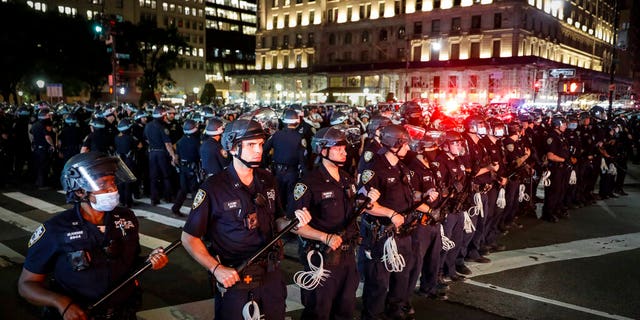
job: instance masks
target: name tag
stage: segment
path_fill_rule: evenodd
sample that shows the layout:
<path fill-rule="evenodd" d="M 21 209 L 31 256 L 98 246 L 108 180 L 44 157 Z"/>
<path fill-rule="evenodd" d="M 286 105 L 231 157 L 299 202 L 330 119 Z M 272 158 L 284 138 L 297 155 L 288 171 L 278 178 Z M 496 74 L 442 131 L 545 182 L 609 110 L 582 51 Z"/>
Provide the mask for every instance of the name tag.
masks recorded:
<path fill-rule="evenodd" d="M 230 210 L 239 209 L 240 207 L 240 201 L 238 200 L 233 200 L 235 201 L 231 201 L 223 203 L 224 210 Z"/>
<path fill-rule="evenodd" d="M 323 200 L 326 199 L 334 198 L 334 194 L 333 191 L 329 191 L 325 192 L 322 192 L 321 196 Z"/>

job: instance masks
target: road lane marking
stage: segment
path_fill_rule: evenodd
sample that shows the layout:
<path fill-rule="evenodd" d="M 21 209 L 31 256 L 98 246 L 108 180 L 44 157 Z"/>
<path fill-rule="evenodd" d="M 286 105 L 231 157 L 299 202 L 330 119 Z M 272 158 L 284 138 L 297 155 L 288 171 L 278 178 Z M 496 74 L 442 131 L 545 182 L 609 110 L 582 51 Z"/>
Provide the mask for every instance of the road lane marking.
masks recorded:
<path fill-rule="evenodd" d="M 50 214 L 54 214 L 66 210 L 66 208 L 55 205 L 37 198 L 28 195 L 20 192 L 11 192 L 7 193 L 3 193 L 3 195 L 33 207 Z"/>
<path fill-rule="evenodd" d="M 628 320 L 634 320 L 631 318 L 621 316 L 580 306 L 564 302 L 550 299 L 526 293 L 509 289 L 486 283 L 479 282 L 469 279 L 464 282 L 464 283 L 509 294 L 522 297 L 528 299 L 545 303 L 550 304 L 561 307 L 595 315 L 602 317 L 611 319 Z"/>
<path fill-rule="evenodd" d="M 19 253 L 1 243 L 0 244 L 0 267 L 6 267 L 11 265 L 12 264 L 20 264 L 24 263 L 25 258 Z"/>

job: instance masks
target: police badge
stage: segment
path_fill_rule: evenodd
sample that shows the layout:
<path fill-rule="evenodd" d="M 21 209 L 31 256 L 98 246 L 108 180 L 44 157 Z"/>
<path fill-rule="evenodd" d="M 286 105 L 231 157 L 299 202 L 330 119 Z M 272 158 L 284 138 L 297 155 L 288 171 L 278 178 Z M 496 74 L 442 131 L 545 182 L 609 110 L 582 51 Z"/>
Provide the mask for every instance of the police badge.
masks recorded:
<path fill-rule="evenodd" d="M 553 139 L 552 138 L 548 138 L 546 142 L 547 142 L 547 144 L 551 145 L 553 141 Z"/>
<path fill-rule="evenodd" d="M 303 196 L 307 189 L 307 187 L 305 184 L 301 183 L 297 183 L 294 188 L 294 200 L 296 201 L 300 199 Z"/>
<path fill-rule="evenodd" d="M 364 170 L 362 174 L 361 175 L 361 182 L 364 184 L 366 184 L 374 177 L 375 173 L 371 170 Z"/>
<path fill-rule="evenodd" d="M 202 189 L 198 189 L 198 191 L 193 201 L 192 209 L 195 209 L 199 207 L 199 206 L 204 200 L 206 196 L 206 194 Z"/>
<path fill-rule="evenodd" d="M 370 151 L 365 151 L 364 156 L 364 158 L 365 162 L 369 162 L 372 158 L 373 157 L 373 153 Z"/>
<path fill-rule="evenodd" d="M 29 241 L 28 246 L 29 247 L 30 247 L 34 244 L 45 234 L 46 230 L 46 228 L 41 224 L 33 233 Z"/>

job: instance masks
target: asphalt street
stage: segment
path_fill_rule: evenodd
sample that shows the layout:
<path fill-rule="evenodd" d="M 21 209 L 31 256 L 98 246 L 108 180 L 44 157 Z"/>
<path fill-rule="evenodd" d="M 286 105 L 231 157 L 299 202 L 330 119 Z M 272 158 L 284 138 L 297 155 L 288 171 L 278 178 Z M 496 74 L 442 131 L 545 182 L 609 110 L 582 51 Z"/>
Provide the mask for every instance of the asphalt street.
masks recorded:
<path fill-rule="evenodd" d="M 601 201 L 592 206 L 571 210 L 571 217 L 554 224 L 542 221 L 530 216 L 519 218 L 525 228 L 512 231 L 501 239 L 508 250 L 487 256 L 493 261 L 487 264 L 468 264 L 473 273 L 465 282 L 452 283 L 448 301 L 435 301 L 413 295 L 416 319 L 640 319 L 640 246 L 640 167 L 630 164 L 625 190 L 630 195 Z M 0 288 L 0 319 L 37 319 L 40 309 L 29 304 L 17 295 L 16 285 L 31 233 L 40 223 L 63 208 L 69 207 L 61 193 L 55 190 L 38 191 L 31 184 L 21 183 L 0 190 L 0 280 L 3 284 Z M 206 272 L 190 258 L 182 247 L 170 254 L 170 264 L 162 270 L 145 272 L 141 278 L 144 290 L 142 311 L 138 313 L 139 319 L 211 319 L 214 310 Z M 141 222 L 142 243 L 145 254 L 157 244 L 164 245 L 179 238 L 182 221 L 171 214 L 169 203 L 154 207 L 149 205 L 149 199 L 137 199 L 134 209 Z M 300 318 L 299 290 L 292 281 L 292 275 L 301 268 L 295 257 L 295 238 L 287 244 L 287 257 L 281 266 L 289 282 L 288 316 L 295 320 Z"/>

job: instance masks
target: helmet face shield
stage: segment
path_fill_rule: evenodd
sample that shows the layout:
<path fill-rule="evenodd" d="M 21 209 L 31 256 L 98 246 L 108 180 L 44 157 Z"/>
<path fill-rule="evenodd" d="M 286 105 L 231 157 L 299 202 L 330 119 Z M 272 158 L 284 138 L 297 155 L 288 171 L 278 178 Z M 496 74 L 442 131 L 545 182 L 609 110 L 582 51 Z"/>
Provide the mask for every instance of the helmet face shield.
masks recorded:
<path fill-rule="evenodd" d="M 448 142 L 449 151 L 452 155 L 459 156 L 463 156 L 466 154 L 467 144 L 466 146 L 466 141 L 462 140 L 456 140 Z"/>
<path fill-rule="evenodd" d="M 79 162 L 72 165 L 63 171 L 62 181 L 65 191 L 69 192 L 81 189 L 90 192 L 95 192 L 109 188 L 110 179 L 104 179 L 104 177 L 111 176 L 115 177 L 115 184 L 135 182 L 136 178 L 123 161 L 118 157 L 104 157 Z"/>

